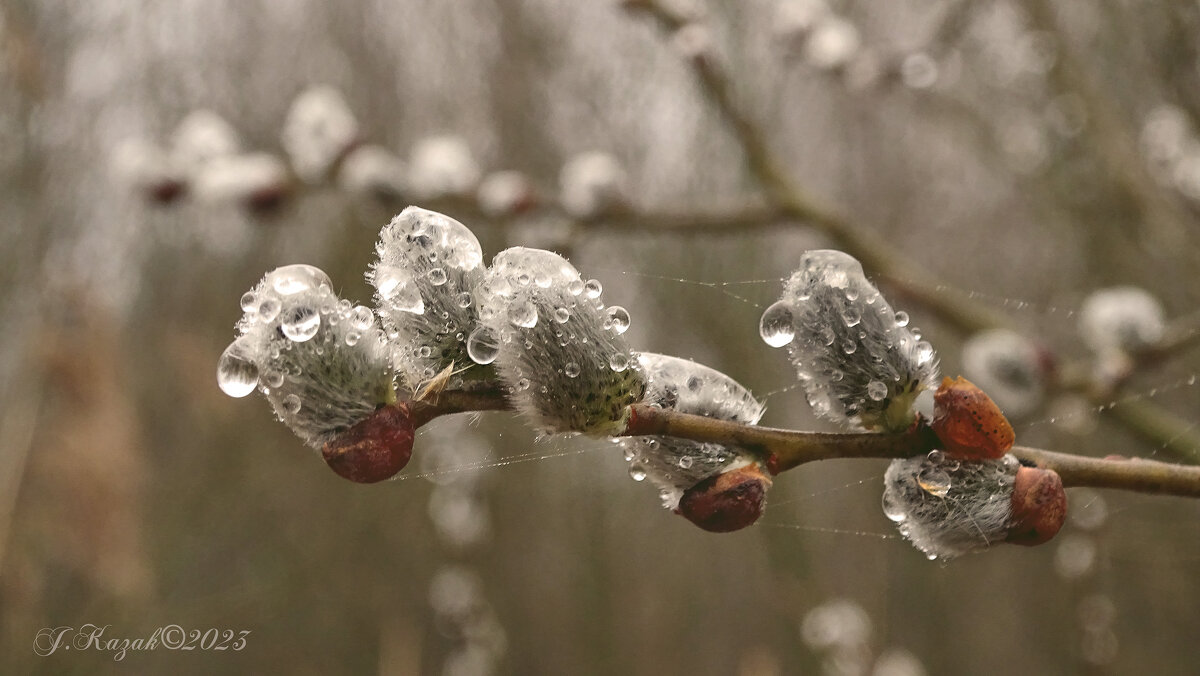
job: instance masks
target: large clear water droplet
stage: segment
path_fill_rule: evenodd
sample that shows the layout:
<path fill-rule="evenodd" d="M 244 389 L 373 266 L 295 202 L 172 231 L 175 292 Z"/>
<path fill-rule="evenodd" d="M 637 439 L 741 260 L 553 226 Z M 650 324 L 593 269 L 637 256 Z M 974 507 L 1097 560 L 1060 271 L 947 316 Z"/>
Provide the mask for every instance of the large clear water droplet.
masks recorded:
<path fill-rule="evenodd" d="M 509 309 L 508 316 L 511 323 L 515 326 L 525 328 L 530 328 L 536 325 L 538 320 L 538 314 L 536 308 L 531 302 L 525 301 L 516 301 Z"/>
<path fill-rule="evenodd" d="M 435 286 L 439 286 L 445 284 L 448 278 L 445 268 L 432 268 L 427 274 L 428 281 Z"/>
<path fill-rule="evenodd" d="M 332 288 L 332 284 L 327 274 L 315 266 L 304 264 L 295 264 L 278 268 L 271 273 L 272 287 L 279 295 L 287 296 L 318 288 L 323 284 Z"/>
<path fill-rule="evenodd" d="M 890 520 L 897 523 L 904 521 L 908 516 L 901 501 L 895 499 L 890 491 L 885 491 L 882 501 L 882 506 L 885 516 Z"/>
<path fill-rule="evenodd" d="M 570 317 L 570 311 L 565 307 L 559 307 L 554 310 L 553 317 L 557 323 L 566 323 Z"/>
<path fill-rule="evenodd" d="M 248 291 L 242 295 L 240 299 L 240 307 L 245 312 L 253 312 L 257 305 L 257 297 L 255 293 L 251 291 Z"/>
<path fill-rule="evenodd" d="M 917 361 L 918 365 L 923 365 L 932 361 L 935 355 L 934 350 L 931 344 L 925 341 L 922 341 L 917 344 Z"/>
<path fill-rule="evenodd" d="M 595 279 L 589 279 L 584 285 L 582 290 L 585 297 L 592 299 L 598 298 L 601 294 L 603 288 L 601 283 Z"/>
<path fill-rule="evenodd" d="M 951 487 L 951 480 L 949 474 L 940 468 L 934 467 L 925 467 L 917 474 L 917 483 L 923 490 L 936 497 L 946 497 Z"/>
<path fill-rule="evenodd" d="M 281 328 L 285 336 L 296 343 L 308 341 L 316 335 L 321 321 L 319 312 L 307 307 L 302 307 L 294 309 L 288 318 L 281 323 Z"/>
<path fill-rule="evenodd" d="M 895 312 L 895 320 L 896 326 L 901 327 L 906 327 L 910 321 L 909 316 L 906 312 L 902 311 Z"/>
<path fill-rule="evenodd" d="M 494 335 L 487 329 L 483 327 L 477 327 L 467 338 L 467 349 L 468 355 L 476 364 L 486 365 L 495 361 L 499 352 L 499 343 Z"/>
<path fill-rule="evenodd" d="M 609 367 L 615 372 L 622 372 L 628 368 L 629 364 L 629 356 L 619 352 L 612 355 L 609 360 Z"/>
<path fill-rule="evenodd" d="M 256 387 L 258 383 L 259 370 L 256 364 L 250 359 L 250 352 L 245 342 L 238 340 L 230 344 L 224 351 L 218 361 L 217 376 L 218 384 L 222 391 L 229 396 L 239 398 L 249 395 Z"/>
<path fill-rule="evenodd" d="M 792 308 L 790 304 L 784 301 L 778 301 L 767 308 L 760 319 L 760 336 L 767 345 L 776 348 L 782 347 L 790 343 L 794 337 L 794 328 Z"/>
<path fill-rule="evenodd" d="M 280 301 L 274 297 L 269 297 L 262 300 L 258 307 L 258 315 L 260 320 L 264 322 L 271 322 L 277 317 L 281 307 Z"/>
<path fill-rule="evenodd" d="M 888 395 L 888 386 L 880 380 L 871 380 L 867 386 L 867 393 L 869 398 L 874 401 L 881 401 Z"/>
<path fill-rule="evenodd" d="M 352 326 L 361 331 L 365 331 L 371 327 L 374 321 L 374 313 L 368 308 L 360 305 L 351 310 L 350 317 L 350 322 Z"/>
<path fill-rule="evenodd" d="M 563 366 L 565 367 L 563 371 L 566 376 L 570 378 L 575 378 L 579 376 L 581 372 L 581 369 L 579 364 L 575 362 L 569 362 Z"/>
<path fill-rule="evenodd" d="M 647 472 L 641 465 L 635 464 L 630 466 L 629 471 L 630 477 L 635 481 L 640 482 L 646 479 Z"/>
<path fill-rule="evenodd" d="M 424 313 L 424 303 L 418 287 L 403 270 L 391 267 L 381 267 L 376 270 L 374 282 L 381 298 L 393 308 L 397 310 L 419 315 Z"/>
<path fill-rule="evenodd" d="M 612 306 L 607 309 L 607 315 L 611 325 L 611 329 L 619 335 L 625 333 L 628 329 L 630 325 L 630 316 L 627 310 L 620 306 Z"/>

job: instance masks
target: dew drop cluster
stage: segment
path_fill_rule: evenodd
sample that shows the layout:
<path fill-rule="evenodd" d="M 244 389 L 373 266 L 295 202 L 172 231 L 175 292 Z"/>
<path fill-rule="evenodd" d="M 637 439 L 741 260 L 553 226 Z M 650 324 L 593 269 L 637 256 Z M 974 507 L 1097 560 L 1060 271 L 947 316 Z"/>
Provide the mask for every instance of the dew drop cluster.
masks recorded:
<path fill-rule="evenodd" d="M 482 250 L 476 237 L 466 226 L 442 214 L 409 206 L 382 229 L 376 248 L 377 258 L 367 275 L 368 282 L 374 287 L 378 314 L 391 346 L 391 358 L 406 387 L 412 391 L 453 363 L 457 370 L 472 364 L 467 340 L 477 326 L 473 294 L 484 273 Z M 462 384 L 457 376 L 451 387 Z"/>
<path fill-rule="evenodd" d="M 237 324 L 237 337 L 218 359 L 217 380 L 221 390 L 232 397 L 244 397 L 258 389 L 271 403 L 277 416 L 308 444 L 317 448 L 337 434 L 367 416 L 386 399 L 391 389 L 392 374 L 382 332 L 378 327 L 372 310 L 337 298 L 327 275 L 314 266 L 299 264 L 284 266 L 269 273 L 238 301 L 243 313 Z"/>
<path fill-rule="evenodd" d="M 476 292 L 479 326 L 467 336 L 467 353 L 476 364 L 495 363 L 499 374 L 512 391 L 518 407 L 544 431 L 574 431 L 600 434 L 617 429 L 627 406 L 635 401 L 642 391 L 641 375 L 631 366 L 632 354 L 622 335 L 630 325 L 629 313 L 621 306 L 606 307 L 601 298 L 603 288 L 599 280 L 584 280 L 578 271 L 561 256 L 545 250 L 517 247 L 498 253 Z"/>
<path fill-rule="evenodd" d="M 948 457 L 942 451 L 932 451 L 926 456 L 892 461 L 885 475 L 885 490 L 882 503 L 885 515 L 897 525 L 899 532 L 930 559 L 948 560 L 964 554 L 984 550 L 1008 536 L 1012 515 L 1011 497 L 1019 462 L 1009 454 L 994 460 L 962 461 Z"/>
<path fill-rule="evenodd" d="M 770 347 L 785 347 L 815 413 L 828 419 L 865 429 L 902 430 L 912 422 L 915 395 L 937 382 L 937 362 L 933 347 L 908 326 L 908 315 L 895 311 L 867 279 L 857 259 L 834 249 L 805 252 L 798 268 L 787 282 L 780 300 L 765 309 L 760 322 L 760 336 Z"/>
<path fill-rule="evenodd" d="M 764 408 L 747 389 L 725 374 L 693 361 L 666 355 L 641 352 L 636 355 L 638 367 L 647 383 L 643 403 L 684 413 L 700 415 L 752 425 L 761 418 Z M 630 476 L 637 481 L 650 480 L 658 489 L 664 508 L 674 509 L 687 489 L 716 474 L 752 463 L 754 457 L 743 449 L 664 436 L 638 436 L 618 439 L 629 465 Z"/>

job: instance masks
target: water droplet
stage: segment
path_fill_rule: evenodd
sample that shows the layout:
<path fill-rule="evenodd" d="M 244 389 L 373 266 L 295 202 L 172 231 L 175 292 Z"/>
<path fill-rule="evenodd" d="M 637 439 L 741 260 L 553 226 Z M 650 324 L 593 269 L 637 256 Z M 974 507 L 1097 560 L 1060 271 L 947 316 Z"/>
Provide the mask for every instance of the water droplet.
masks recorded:
<path fill-rule="evenodd" d="M 330 279 L 321 269 L 305 264 L 295 264 L 278 268 L 270 274 L 272 281 L 272 288 L 281 295 L 286 296 L 317 288 L 322 285 L 332 286 Z"/>
<path fill-rule="evenodd" d="M 265 299 L 259 304 L 258 311 L 259 318 L 264 322 L 271 322 L 277 317 L 281 307 L 281 302 L 276 298 L 270 297 Z"/>
<path fill-rule="evenodd" d="M 907 517 L 907 514 L 902 503 L 894 498 L 890 491 L 885 491 L 882 502 L 883 511 L 886 517 L 890 520 L 897 523 L 904 521 Z"/>
<path fill-rule="evenodd" d="M 282 400 L 282 406 L 283 410 L 290 414 L 295 414 L 301 409 L 301 399 L 295 394 L 289 394 Z"/>
<path fill-rule="evenodd" d="M 359 341 L 361 337 L 359 333 L 352 331 L 345 334 L 344 341 L 347 346 L 352 346 L 356 345 Z"/>
<path fill-rule="evenodd" d="M 432 355 L 432 351 L 431 347 L 427 346 L 421 346 L 417 351 L 418 356 L 422 358 L 428 358 Z"/>
<path fill-rule="evenodd" d="M 640 482 L 646 479 L 647 473 L 643 467 L 637 464 L 630 465 L 629 472 L 630 477 L 635 481 Z"/>
<path fill-rule="evenodd" d="M 526 328 L 534 327 L 537 323 L 538 319 L 538 314 L 534 305 L 528 301 L 519 301 L 514 303 L 510 306 L 508 314 L 509 320 L 514 326 Z"/>
<path fill-rule="evenodd" d="M 674 491 L 665 488 L 660 490 L 659 495 L 662 507 L 666 509 L 672 509 L 675 505 L 676 501 Z"/>
<path fill-rule="evenodd" d="M 819 333 L 819 337 L 822 344 L 826 346 L 832 346 L 835 340 L 835 334 L 832 329 L 827 326 L 821 329 Z"/>
<path fill-rule="evenodd" d="M 852 327 L 858 325 L 861 321 L 861 312 L 857 307 L 851 306 L 844 309 L 842 316 L 843 321 L 847 327 Z"/>
<path fill-rule="evenodd" d="M 886 384 L 878 380 L 871 380 L 867 386 L 867 393 L 871 400 L 876 401 L 881 401 L 888 395 L 888 388 Z"/>
<path fill-rule="evenodd" d="M 932 361 L 935 353 L 931 344 L 922 340 L 916 345 L 917 353 L 917 361 L 918 365 L 923 365 Z"/>
<path fill-rule="evenodd" d="M 424 313 L 424 304 L 419 290 L 404 271 L 393 267 L 381 267 L 376 269 L 373 281 L 380 296 L 390 307 L 397 310 L 419 315 Z"/>
<path fill-rule="evenodd" d="M 568 292 L 575 296 L 580 295 L 584 290 L 585 284 L 580 280 L 577 279 L 570 281 L 567 287 Z"/>
<path fill-rule="evenodd" d="M 485 365 L 492 363 L 497 357 L 499 350 L 499 345 L 493 334 L 487 329 L 483 327 L 478 327 L 467 337 L 467 349 L 468 355 L 476 364 Z"/>
<path fill-rule="evenodd" d="M 564 307 L 559 307 L 554 310 L 553 317 L 557 323 L 566 323 L 570 317 L 570 311 Z"/>
<path fill-rule="evenodd" d="M 472 300 L 471 294 L 468 292 L 461 292 L 455 298 L 455 302 L 458 307 L 464 309 L 470 307 Z"/>
<path fill-rule="evenodd" d="M 611 329 L 618 335 L 623 334 L 627 331 L 630 325 L 630 316 L 627 310 L 623 307 L 614 305 L 607 309 L 607 317 L 611 324 Z"/>
<path fill-rule="evenodd" d="M 784 301 L 778 301 L 767 308 L 760 320 L 760 336 L 767 345 L 776 348 L 782 347 L 790 343 L 794 337 L 794 324 L 791 304 Z"/>
<path fill-rule="evenodd" d="M 256 364 L 251 360 L 248 344 L 240 340 L 232 343 L 226 348 L 220 357 L 218 363 L 217 376 L 218 384 L 222 391 L 229 396 L 238 398 L 246 396 L 253 392 L 258 383 L 259 370 Z"/>
<path fill-rule="evenodd" d="M 629 356 L 619 352 L 612 355 L 609 360 L 609 367 L 615 372 L 622 372 L 628 368 L 629 362 Z"/>
<path fill-rule="evenodd" d="M 285 374 L 281 371 L 275 370 L 271 370 L 264 373 L 261 379 L 269 388 L 277 388 L 283 385 L 285 378 Z"/>
<path fill-rule="evenodd" d="M 296 343 L 308 341 L 316 335 L 320 325 L 320 314 L 311 308 L 302 306 L 294 309 L 288 319 L 282 322 L 281 328 L 285 336 Z"/>
<path fill-rule="evenodd" d="M 575 378 L 579 376 L 581 372 L 580 365 L 575 362 L 568 362 L 563 366 L 563 371 L 566 376 L 570 378 Z"/>
<path fill-rule="evenodd" d="M 944 498 L 948 494 L 951 487 L 951 480 L 948 473 L 936 467 L 925 467 L 917 474 L 917 483 L 923 490 L 936 497 Z"/>
<path fill-rule="evenodd" d="M 857 287 L 853 286 L 847 286 L 844 291 L 844 294 L 847 300 L 852 301 L 856 301 L 860 296 L 860 291 Z"/>
<path fill-rule="evenodd" d="M 682 469 L 688 469 L 692 467 L 694 463 L 694 458 L 691 456 L 685 456 L 680 457 L 677 462 L 678 466 Z"/>
<path fill-rule="evenodd" d="M 526 378 L 520 378 L 516 383 L 516 389 L 519 391 L 527 390 L 531 386 L 531 382 Z"/>
<path fill-rule="evenodd" d="M 248 291 L 242 295 L 240 299 L 240 307 L 245 312 L 253 312 L 257 303 L 257 296 L 252 291 Z"/>
<path fill-rule="evenodd" d="M 435 286 L 439 286 L 445 284 L 448 278 L 446 272 L 443 268 L 437 267 L 439 268 L 434 268 L 428 271 L 427 276 L 429 282 Z"/>
<path fill-rule="evenodd" d="M 906 312 L 900 311 L 895 313 L 895 323 L 897 327 L 906 327 L 910 321 L 909 316 Z"/>
<path fill-rule="evenodd" d="M 365 330 L 369 329 L 374 321 L 374 315 L 369 308 L 359 305 L 354 308 L 350 314 L 350 321 L 351 325 L 360 330 Z"/>
<path fill-rule="evenodd" d="M 589 279 L 584 285 L 582 289 L 585 297 L 592 299 L 598 298 L 601 294 L 603 288 L 601 283 L 595 279 Z"/>

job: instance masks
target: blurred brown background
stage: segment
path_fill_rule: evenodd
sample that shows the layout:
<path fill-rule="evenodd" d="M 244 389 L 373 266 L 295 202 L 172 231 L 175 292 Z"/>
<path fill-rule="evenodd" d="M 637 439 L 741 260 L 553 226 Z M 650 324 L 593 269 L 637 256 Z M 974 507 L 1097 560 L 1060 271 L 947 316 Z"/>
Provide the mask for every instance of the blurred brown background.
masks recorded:
<path fill-rule="evenodd" d="M 940 566 L 898 539 L 879 508 L 883 462 L 848 461 L 803 468 L 778 478 L 761 524 L 733 535 L 711 535 L 660 509 L 653 488 L 630 481 L 619 450 L 604 442 L 535 437 L 508 414 L 440 421 L 421 435 L 408 475 L 451 470 L 364 487 L 341 481 L 277 422 L 260 396 L 234 401 L 215 386 L 215 360 L 232 337 L 238 297 L 273 266 L 306 261 L 329 271 L 343 297 L 368 302 L 364 273 L 378 229 L 403 206 L 326 186 L 306 189 L 269 214 L 189 200 L 155 207 L 115 171 L 113 158 L 132 137 L 165 141 L 188 112 L 207 108 L 231 121 L 245 148 L 278 152 L 281 124 L 295 95 L 314 83 L 337 87 L 359 119 L 360 135 L 405 157 L 420 138 L 451 133 L 466 140 L 483 170 L 520 169 L 553 197 L 561 165 L 579 151 L 606 150 L 625 167 L 633 213 L 726 214 L 763 201 L 735 138 L 706 100 L 675 41 L 615 2 L 571 0 L 232 1 L 3 0 L 0 4 L 0 571 L 0 671 L 7 673 L 854 674 L 1193 673 L 1200 631 L 1200 503 L 1106 492 L 1071 492 L 1074 519 L 1053 542 L 1031 551 L 1008 546 Z M 735 94 L 801 185 L 914 266 L 947 280 L 943 290 L 998 312 L 1066 363 L 1087 362 L 1070 313 L 1094 288 L 1133 283 L 1157 295 L 1171 318 L 1193 314 L 1200 299 L 1200 8 L 1193 2 L 940 0 L 936 2 L 833 2 L 827 14 L 800 0 L 701 4 L 712 48 L 733 78 Z M 491 254 L 514 244 L 557 247 L 634 317 L 627 337 L 636 348 L 699 359 L 765 394 L 794 383 L 785 359 L 758 339 L 757 320 L 804 249 L 837 245 L 799 222 L 702 234 L 588 224 L 571 229 L 540 216 L 490 220 L 449 203 Z M 1052 397 L 1017 425 L 1019 442 L 1085 454 L 1158 455 L 1171 439 L 1197 434 L 1200 356 L 1195 350 L 1137 373 L 1118 397 L 1140 395 L 1174 418 L 1158 444 L 1076 394 Z M 40 627 L 111 624 L 106 638 L 143 637 L 162 625 L 251 631 L 244 651 L 132 652 L 121 663 L 94 649 L 37 657 L 30 648 Z M 939 350 L 945 374 L 959 372 L 962 334 L 910 300 L 894 298 Z M 824 430 L 794 389 L 771 396 L 764 424 Z"/>

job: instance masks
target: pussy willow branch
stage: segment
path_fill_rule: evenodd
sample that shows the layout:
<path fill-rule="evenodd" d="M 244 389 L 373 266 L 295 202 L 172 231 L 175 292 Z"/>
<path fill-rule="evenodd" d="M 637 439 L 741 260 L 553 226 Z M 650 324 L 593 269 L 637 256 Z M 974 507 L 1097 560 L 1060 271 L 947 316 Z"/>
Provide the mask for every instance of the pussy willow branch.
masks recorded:
<path fill-rule="evenodd" d="M 950 287 L 884 245 L 878 236 L 858 226 L 843 215 L 820 203 L 794 181 L 781 158 L 776 155 L 759 125 L 735 100 L 733 82 L 712 52 L 704 51 L 689 59 L 703 93 L 729 126 L 742 149 L 751 173 L 758 179 L 772 204 L 787 216 L 807 223 L 834 239 L 844 250 L 857 258 L 868 269 L 877 273 L 900 293 L 908 296 L 949 324 L 967 333 L 1010 325 L 1008 318 L 956 294 L 945 292 Z M 1152 403 L 1143 401 L 1118 413 L 1112 408 L 1114 420 L 1152 443 L 1165 446 L 1181 457 L 1195 456 L 1195 439 L 1187 423 L 1170 424 L 1173 418 Z M 668 6 L 663 0 L 626 0 L 627 9 L 648 13 L 668 36 L 685 27 L 694 19 Z"/>
<path fill-rule="evenodd" d="M 772 473 L 777 474 L 813 461 L 846 458 L 873 458 L 890 459 L 912 457 L 939 448 L 938 440 L 927 426 L 919 425 L 902 434 L 808 432 L 747 425 L 640 404 L 634 404 L 623 436 L 660 435 L 742 447 L 760 455 Z M 1020 460 L 1058 472 L 1066 486 L 1109 488 L 1153 494 L 1200 497 L 1200 468 L 1140 459 L 1101 459 L 1026 447 L 1014 447 L 1010 452 Z M 420 426 L 441 415 L 471 411 L 512 410 L 503 388 L 492 384 L 482 384 L 469 389 L 444 391 L 427 400 L 408 402 L 414 423 Z"/>
<path fill-rule="evenodd" d="M 805 222 L 828 235 L 866 267 L 884 277 L 900 292 L 912 297 L 947 322 L 969 332 L 1007 325 L 1005 318 L 977 304 L 939 291 L 940 282 L 922 269 L 910 265 L 889 247 L 881 243 L 877 235 L 860 229 L 841 214 L 820 203 L 794 182 L 781 159 L 773 152 L 761 128 L 735 101 L 732 82 L 713 54 L 704 52 L 689 60 L 702 85 L 701 89 L 730 127 L 741 146 L 750 170 L 762 185 L 772 203 L 788 217 Z M 628 7 L 648 12 L 666 33 L 672 33 L 686 26 L 690 18 L 677 13 L 658 0 L 642 0 L 628 3 Z"/>

